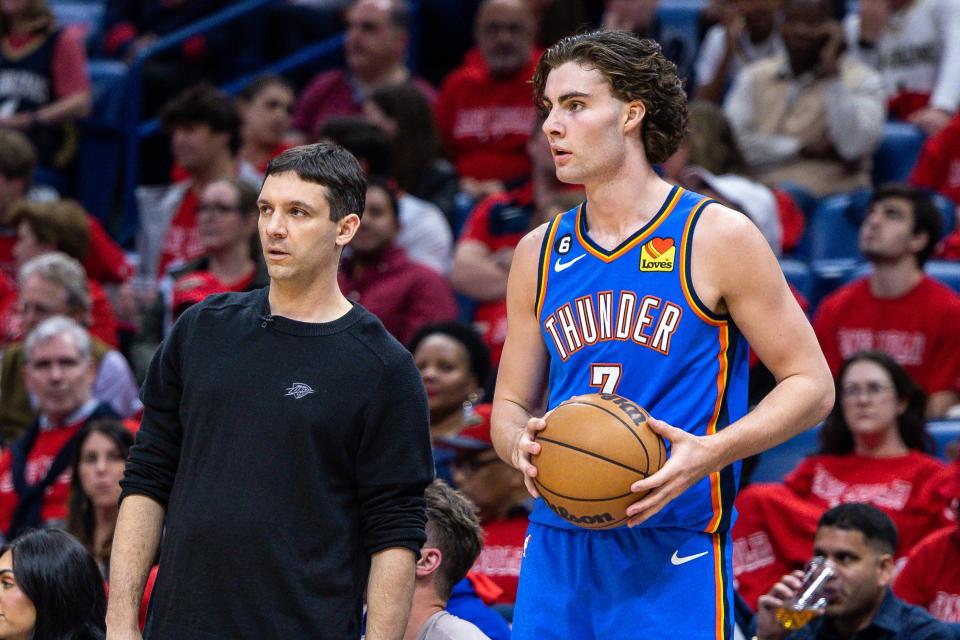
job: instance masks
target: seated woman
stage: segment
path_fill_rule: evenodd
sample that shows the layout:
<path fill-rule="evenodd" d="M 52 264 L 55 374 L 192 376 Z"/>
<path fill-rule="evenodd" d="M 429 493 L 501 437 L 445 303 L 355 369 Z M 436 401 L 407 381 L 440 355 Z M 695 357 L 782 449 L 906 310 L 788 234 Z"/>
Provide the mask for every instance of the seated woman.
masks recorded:
<path fill-rule="evenodd" d="M 0 548 L 0 609 L 3 615 L 0 619 L 0 637 L 5 639 L 52 638 L 67 640 L 102 640 L 105 636 L 106 599 L 103 582 L 95 561 L 78 541 L 62 530 L 32 530 Z"/>
<path fill-rule="evenodd" d="M 826 509 L 843 503 L 858 502 L 872 504 L 887 513 L 897 526 L 900 541 L 897 556 L 902 557 L 926 534 L 946 524 L 945 515 L 946 502 L 938 488 L 945 464 L 927 454 L 929 440 L 925 432 L 923 392 L 888 354 L 874 351 L 862 351 L 846 359 L 838 375 L 837 402 L 820 433 L 820 452 L 805 459 L 779 484 L 754 484 L 739 492 L 735 505 L 740 515 L 733 529 L 734 569 L 739 591 L 751 606 L 784 574 L 803 566 L 809 555 L 818 518 Z"/>
<path fill-rule="evenodd" d="M 451 483 L 450 465 L 453 459 L 453 450 L 437 445 L 440 437 L 452 435 L 463 428 L 489 417 L 490 404 L 478 405 L 484 395 L 484 386 L 490 373 L 489 351 L 478 333 L 468 325 L 457 322 L 444 322 L 423 327 L 411 340 L 409 347 L 422 377 L 428 400 L 431 435 L 435 448 L 434 454 L 437 476 Z"/>
<path fill-rule="evenodd" d="M 109 562 L 113 535 L 119 508 L 120 485 L 129 451 L 134 441 L 134 435 L 118 421 L 106 419 L 92 423 L 80 436 L 73 468 L 67 525 L 67 531 L 80 541 L 97 562 L 105 580 L 109 573 Z"/>
<path fill-rule="evenodd" d="M 38 152 L 40 166 L 63 171 L 74 160 L 79 136 L 74 123 L 90 114 L 91 94 L 85 49 L 81 32 L 74 28 L 60 29 L 55 24 L 53 14 L 45 0 L 22 0 L 0 4 L 0 127 L 20 130 L 30 138 Z"/>

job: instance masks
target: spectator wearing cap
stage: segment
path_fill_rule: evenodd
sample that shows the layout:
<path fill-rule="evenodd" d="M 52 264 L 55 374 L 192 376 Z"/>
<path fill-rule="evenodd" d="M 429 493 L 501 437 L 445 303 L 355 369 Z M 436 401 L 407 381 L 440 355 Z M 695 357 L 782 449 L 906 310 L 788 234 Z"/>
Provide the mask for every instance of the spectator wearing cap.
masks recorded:
<path fill-rule="evenodd" d="M 460 189 L 476 199 L 504 190 L 506 185 L 520 181 L 529 174 L 530 166 L 525 146 L 537 114 L 530 98 L 530 81 L 537 58 L 534 40 L 536 28 L 528 3 L 524 0 L 486 0 L 480 5 L 475 22 L 475 35 L 480 56 L 468 54 L 466 62 L 449 74 L 442 86 L 436 107 L 436 115 L 447 156 L 454 164 L 461 179 Z"/>
<path fill-rule="evenodd" d="M 932 533 L 915 546 L 893 583 L 894 592 L 907 603 L 921 606 L 932 615 L 942 621 L 960 625 L 960 573 L 957 569 L 960 565 L 960 458 L 944 471 L 940 493 L 951 502 L 950 511 L 955 520 L 953 524 Z"/>
<path fill-rule="evenodd" d="M 423 327 L 410 341 L 408 347 L 414 358 L 426 391 L 430 416 L 430 427 L 434 448 L 434 456 L 437 477 L 450 481 L 450 471 L 449 464 L 452 459 L 452 451 L 438 442 L 439 437 L 455 433 L 465 426 L 476 423 L 479 419 L 477 408 L 484 396 L 484 388 L 491 371 L 489 351 L 478 333 L 470 326 L 460 322 L 446 322 Z"/>
<path fill-rule="evenodd" d="M 484 533 L 484 546 L 471 571 L 487 576 L 504 591 L 495 602 L 499 604 L 513 604 L 515 600 L 531 501 L 524 485 L 522 475 L 499 458 L 494 449 L 490 435 L 490 404 L 477 406 L 478 423 L 464 427 L 456 433 L 440 438 L 440 443 L 454 451 L 451 467 L 454 485 L 475 505 Z"/>
<path fill-rule="evenodd" d="M 202 248 L 202 255 L 175 270 L 161 282 L 160 293 L 140 318 L 139 330 L 129 349 L 134 370 L 139 379 L 143 379 L 155 351 L 175 320 L 188 307 L 214 293 L 251 291 L 268 285 L 269 279 L 256 236 L 258 214 L 257 191 L 246 182 L 237 178 L 223 178 L 210 183 L 202 190 L 197 211 L 197 228 Z"/>
<path fill-rule="evenodd" d="M 96 371 L 89 334 L 78 323 L 62 316 L 55 316 L 40 323 L 28 335 L 23 348 L 23 375 L 27 389 L 36 400 L 38 414 L 23 434 L 5 450 L 0 460 L 0 527 L 9 540 L 26 529 L 66 519 L 71 471 L 79 435 L 84 426 L 101 417 L 118 417 L 109 404 L 97 400 L 91 393 Z"/>
<path fill-rule="evenodd" d="M 29 335 L 42 321 L 53 316 L 67 316 L 81 326 L 89 325 L 91 310 L 89 289 L 83 268 L 77 261 L 61 253 L 54 252 L 39 256 L 25 263 L 20 271 L 19 286 L 19 304 L 24 335 Z M 0 434 L 7 443 L 19 436 L 37 417 L 38 399 L 31 394 L 23 376 L 24 343 L 12 343 L 4 349 L 0 363 Z M 92 389 L 93 397 L 112 406 L 116 414 L 127 418 L 141 409 L 136 382 L 128 364 L 120 353 L 94 337 L 89 348 L 95 367 L 95 377 Z"/>
<path fill-rule="evenodd" d="M 725 108 L 750 169 L 759 180 L 769 185 L 793 184 L 818 197 L 870 186 L 870 158 L 881 139 L 886 112 L 883 84 L 878 73 L 842 52 L 843 36 L 840 24 L 832 19 L 832 6 L 828 0 L 786 0 L 783 7 L 784 17 L 780 30 L 786 54 L 748 65 L 739 75 L 725 101 Z"/>
<path fill-rule="evenodd" d="M 342 261 L 338 279 L 341 290 L 348 299 L 360 304 L 379 318 L 389 332 L 402 343 L 406 344 L 420 328 L 429 324 L 455 319 L 459 313 L 448 282 L 434 270 L 413 262 L 396 242 L 400 227 L 396 191 L 385 179 L 374 176 L 367 180 L 366 204 L 360 227 L 350 244 L 351 254 Z"/>
<path fill-rule="evenodd" d="M 425 490 L 427 517 L 427 539 L 420 551 L 416 567 L 416 577 L 411 610 L 403 640 L 484 640 L 489 638 L 473 624 L 447 611 L 447 605 L 455 585 L 464 579 L 483 545 L 483 535 L 478 521 L 468 500 L 441 480 L 435 480 Z"/>
<path fill-rule="evenodd" d="M 409 12 L 403 0 L 355 0 L 346 12 L 346 31 L 344 45 L 346 68 L 326 71 L 319 74 L 304 89 L 294 111 L 292 124 L 305 140 L 314 141 L 320 128 L 328 118 L 338 115 L 360 115 L 365 98 L 378 87 L 409 81 L 432 102 L 437 92 L 422 78 L 413 78 L 405 62 L 409 40 Z"/>

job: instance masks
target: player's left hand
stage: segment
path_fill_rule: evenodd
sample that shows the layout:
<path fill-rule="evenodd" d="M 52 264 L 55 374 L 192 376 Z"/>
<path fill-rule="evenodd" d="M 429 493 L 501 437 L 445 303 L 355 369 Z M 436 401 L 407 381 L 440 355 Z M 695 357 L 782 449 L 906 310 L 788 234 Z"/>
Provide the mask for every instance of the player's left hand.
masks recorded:
<path fill-rule="evenodd" d="M 714 470 L 715 463 L 706 437 L 695 436 L 658 419 L 650 418 L 647 423 L 653 431 L 660 435 L 671 444 L 670 456 L 661 469 L 648 477 L 633 484 L 631 490 L 637 493 L 648 493 L 642 499 L 628 507 L 626 513 L 629 518 L 628 525 L 632 527 L 640 524 L 659 512 L 672 500 L 696 482 Z"/>

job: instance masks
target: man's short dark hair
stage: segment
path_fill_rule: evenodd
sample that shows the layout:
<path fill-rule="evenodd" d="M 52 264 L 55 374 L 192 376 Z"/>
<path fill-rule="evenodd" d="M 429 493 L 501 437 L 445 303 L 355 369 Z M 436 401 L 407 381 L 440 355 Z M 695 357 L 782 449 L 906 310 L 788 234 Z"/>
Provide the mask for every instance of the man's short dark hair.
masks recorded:
<path fill-rule="evenodd" d="M 229 134 L 229 145 L 231 154 L 236 155 L 242 145 L 241 132 L 241 120 L 234 99 L 213 85 L 201 83 L 183 91 L 164 106 L 161 116 L 162 124 L 169 130 L 182 125 L 207 125 L 213 132 Z"/>
<path fill-rule="evenodd" d="M 828 510 L 821 516 L 817 526 L 817 530 L 827 527 L 851 531 L 858 531 L 862 533 L 867 544 L 882 554 L 893 554 L 897 548 L 898 536 L 896 528 L 893 522 L 884 512 L 873 506 L 861 503 L 848 503 L 839 505 Z"/>
<path fill-rule="evenodd" d="M 389 0 L 389 8 L 387 12 L 388 21 L 391 27 L 397 29 L 406 31 L 409 29 L 410 13 L 406 2 L 402 0 Z M 351 3 L 351 7 L 360 1 L 356 0 Z"/>
<path fill-rule="evenodd" d="M 318 138 L 327 139 L 344 148 L 354 155 L 357 159 L 366 164 L 368 174 L 373 175 L 390 176 L 392 157 L 391 153 L 392 147 L 389 135 L 382 129 L 364 118 L 356 116 L 337 116 L 329 119 L 318 129 Z"/>
<path fill-rule="evenodd" d="M 442 555 L 442 559 L 435 582 L 437 594 L 444 602 L 448 600 L 454 586 L 463 579 L 480 554 L 483 544 L 483 532 L 477 516 L 470 501 L 443 481 L 438 479 L 433 481 L 425 490 L 427 510 L 427 541 L 425 545 L 439 549 Z"/>
<path fill-rule="evenodd" d="M 547 76 L 554 69 L 568 62 L 574 62 L 600 72 L 609 83 L 613 96 L 624 102 L 641 101 L 647 110 L 640 131 L 640 137 L 648 159 L 652 163 L 662 163 L 675 152 L 686 135 L 687 123 L 687 98 L 677 72 L 676 65 L 665 57 L 658 42 L 650 39 L 641 39 L 625 32 L 596 31 L 565 37 L 545 51 L 538 62 L 533 78 L 535 105 L 541 110 Z"/>
<path fill-rule="evenodd" d="M 285 151 L 271 160 L 267 168 L 266 176 L 294 172 L 301 180 L 321 185 L 326 188 L 331 220 L 338 221 L 353 212 L 362 217 L 365 206 L 366 181 L 356 158 L 343 148 L 334 144 L 317 143 L 309 145 L 295 147 Z"/>
<path fill-rule="evenodd" d="M 0 129 L 0 174 L 9 179 L 24 179 L 28 184 L 31 180 L 37 163 L 37 154 L 30 140 L 20 132 L 8 129 Z"/>
<path fill-rule="evenodd" d="M 923 267 L 932 254 L 942 234 L 942 221 L 940 211 L 929 194 L 921 189 L 898 183 L 883 184 L 873 192 L 869 202 L 870 206 L 880 201 L 890 198 L 900 198 L 908 200 L 912 204 L 913 216 L 913 234 L 926 233 L 928 237 L 927 243 L 916 255 L 918 266 Z"/>

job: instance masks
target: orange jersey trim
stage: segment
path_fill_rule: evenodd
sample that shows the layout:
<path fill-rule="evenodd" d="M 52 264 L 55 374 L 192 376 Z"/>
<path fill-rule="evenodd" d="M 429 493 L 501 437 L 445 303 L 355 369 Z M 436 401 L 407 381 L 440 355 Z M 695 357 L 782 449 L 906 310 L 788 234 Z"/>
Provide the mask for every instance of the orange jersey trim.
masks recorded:
<path fill-rule="evenodd" d="M 697 218 L 697 214 L 711 201 L 705 198 L 692 209 L 685 226 L 681 243 L 679 260 L 681 279 L 681 287 L 688 305 L 692 308 L 698 317 L 708 324 L 719 327 L 725 325 L 726 321 L 717 317 L 711 310 L 706 308 L 700 300 L 693 294 L 692 275 L 687 269 L 688 255 L 692 250 L 692 241 L 693 221 Z"/>
<path fill-rule="evenodd" d="M 726 625 L 725 590 L 724 586 L 722 566 L 723 562 L 722 553 L 722 543 L 720 534 L 714 533 L 712 536 L 715 578 L 715 604 L 716 608 L 715 633 L 715 637 L 719 640 L 724 639 L 724 632 Z"/>
<path fill-rule="evenodd" d="M 651 235 L 663 220 L 669 216 L 679 200 L 684 190 L 678 187 L 673 196 L 666 205 L 653 220 L 648 228 L 612 253 L 609 254 L 596 250 L 583 235 L 581 231 L 582 223 L 581 219 L 583 208 L 582 203 L 578 209 L 575 224 L 577 239 L 587 252 L 606 263 L 610 263 L 635 248 Z"/>
<path fill-rule="evenodd" d="M 728 350 L 729 346 L 729 326 L 724 322 L 719 331 L 719 342 L 718 361 L 719 369 L 717 379 L 717 395 L 714 409 L 706 431 L 707 436 L 717 433 L 717 425 L 728 380 L 729 368 Z M 723 512 L 723 506 L 720 483 L 720 471 L 710 473 L 710 487 L 713 515 L 706 529 L 707 533 L 715 533 L 719 525 Z"/>
<path fill-rule="evenodd" d="M 550 224 L 547 233 L 543 247 L 540 268 L 540 285 L 537 293 L 535 313 L 539 324 L 541 319 L 541 315 L 547 290 L 547 285 L 550 269 L 550 257 L 557 230 L 561 219 L 565 213 L 556 216 Z"/>

